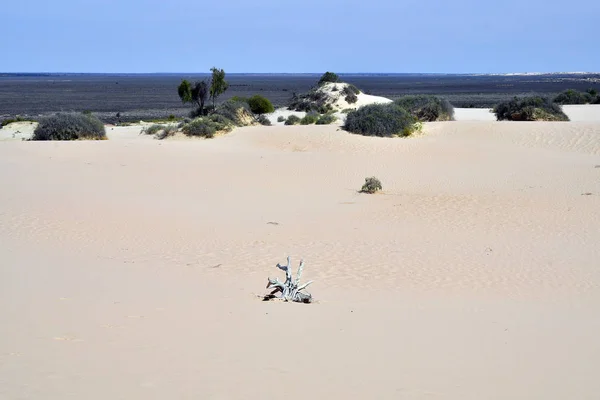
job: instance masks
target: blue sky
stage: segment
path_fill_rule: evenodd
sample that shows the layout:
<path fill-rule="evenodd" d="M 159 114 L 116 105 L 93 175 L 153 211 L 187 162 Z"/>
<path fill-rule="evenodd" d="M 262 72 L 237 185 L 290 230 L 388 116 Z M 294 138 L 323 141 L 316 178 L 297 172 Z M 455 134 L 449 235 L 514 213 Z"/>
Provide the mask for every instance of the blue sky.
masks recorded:
<path fill-rule="evenodd" d="M 299 2 L 280 0 L 151 0 L 143 1 L 121 0 L 6 0 L 0 9 L 0 72 L 208 72 L 213 65 L 230 72 L 322 72 L 328 70 L 337 72 L 446 73 L 546 72 L 567 71 L 600 71 L 600 50 L 598 24 L 600 0 L 498 0 L 415 1 L 369 0 L 306 0 Z"/>

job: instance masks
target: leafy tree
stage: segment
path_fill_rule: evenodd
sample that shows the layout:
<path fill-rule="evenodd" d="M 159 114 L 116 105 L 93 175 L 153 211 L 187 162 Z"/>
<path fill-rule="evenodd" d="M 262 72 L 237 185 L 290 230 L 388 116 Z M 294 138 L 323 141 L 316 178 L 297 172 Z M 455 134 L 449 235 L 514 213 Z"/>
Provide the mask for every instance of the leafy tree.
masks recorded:
<path fill-rule="evenodd" d="M 211 68 L 212 76 L 210 90 L 210 97 L 213 103 L 213 109 L 215 106 L 215 102 L 218 97 L 228 89 L 229 85 L 225 80 L 225 73 L 223 69 L 218 69 L 215 67 Z"/>
<path fill-rule="evenodd" d="M 200 116 L 204 111 L 204 105 L 206 100 L 208 96 L 209 90 L 207 81 L 205 80 L 195 82 L 193 85 L 187 80 L 182 80 L 182 81 L 178 88 L 178 94 L 183 103 L 193 103 L 197 104 Z"/>
<path fill-rule="evenodd" d="M 254 114 L 263 114 L 270 113 L 274 112 L 274 107 L 272 103 L 268 99 L 264 97 L 259 95 L 255 95 L 248 100 L 249 107 Z"/>

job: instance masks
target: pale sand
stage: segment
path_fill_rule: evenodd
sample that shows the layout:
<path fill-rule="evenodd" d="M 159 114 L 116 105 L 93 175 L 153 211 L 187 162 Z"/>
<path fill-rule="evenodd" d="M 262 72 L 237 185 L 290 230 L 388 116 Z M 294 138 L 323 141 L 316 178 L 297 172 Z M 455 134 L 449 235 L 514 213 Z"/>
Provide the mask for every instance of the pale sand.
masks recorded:
<path fill-rule="evenodd" d="M 288 399 L 595 399 L 600 391 L 600 267 L 600 123 L 508 123 L 461 121 L 425 124 L 425 135 L 408 139 L 380 139 L 351 135 L 334 126 L 248 127 L 212 140 L 157 141 L 130 128 L 109 129 L 110 140 L 91 142 L 2 142 L 0 150 L 0 399 L 263 399 L 281 397 Z M 307 262 L 303 279 L 315 279 L 310 291 L 318 302 L 310 305 L 259 302 L 257 295 L 265 294 L 266 277 L 283 276 L 274 266 L 289 254 L 295 267 L 302 256 Z M 367 175 L 381 178 L 385 192 L 373 196 L 356 193 Z"/>
<path fill-rule="evenodd" d="M 564 113 L 568 116 L 571 122 L 600 122 L 600 105 L 564 105 L 563 108 Z M 480 109 L 474 108 L 455 108 L 455 119 L 458 121 L 495 121 L 496 118 L 491 109 L 487 108 Z"/>

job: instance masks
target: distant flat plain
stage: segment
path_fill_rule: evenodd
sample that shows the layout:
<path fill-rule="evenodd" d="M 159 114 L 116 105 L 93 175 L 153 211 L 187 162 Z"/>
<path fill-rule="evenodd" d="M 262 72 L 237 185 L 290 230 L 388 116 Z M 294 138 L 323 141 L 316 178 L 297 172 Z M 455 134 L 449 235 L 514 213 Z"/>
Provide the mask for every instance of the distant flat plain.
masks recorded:
<path fill-rule="evenodd" d="M 191 107 L 181 104 L 176 88 L 182 79 L 195 80 L 209 78 L 208 74 L 173 73 L 167 74 L 0 74 L 0 118 L 17 115 L 32 116 L 59 111 L 93 111 L 108 123 L 120 112 L 123 120 L 135 121 L 144 118 L 158 118 L 170 115 L 186 116 Z M 434 94 L 443 96 L 452 102 L 455 107 L 491 107 L 500 101 L 519 95 L 530 95 L 555 96 L 558 92 L 570 88 L 582 91 L 592 87 L 600 89 L 600 74 L 498 75 L 401 74 L 340 74 L 342 80 L 354 84 L 366 93 L 394 99 L 406 94 Z M 268 98 L 277 106 L 286 106 L 295 92 L 299 94 L 307 91 L 317 82 L 320 74 L 226 74 L 230 87 L 218 101 L 225 100 L 234 96 L 248 96 L 260 94 Z"/>

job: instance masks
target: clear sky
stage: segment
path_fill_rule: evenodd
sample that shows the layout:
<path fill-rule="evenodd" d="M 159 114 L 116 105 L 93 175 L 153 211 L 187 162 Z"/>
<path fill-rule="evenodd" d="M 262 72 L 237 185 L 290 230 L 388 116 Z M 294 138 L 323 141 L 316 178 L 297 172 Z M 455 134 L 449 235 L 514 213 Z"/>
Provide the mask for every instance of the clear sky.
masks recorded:
<path fill-rule="evenodd" d="M 196 0 L 5 0 L 0 8 L 0 72 L 209 72 L 210 67 L 217 66 L 229 73 L 242 72 L 379 72 L 405 73 L 416 72 L 466 73 L 600 71 L 600 0 L 461 0 L 451 1 L 411 0 L 216 0 L 212 1 Z"/>

